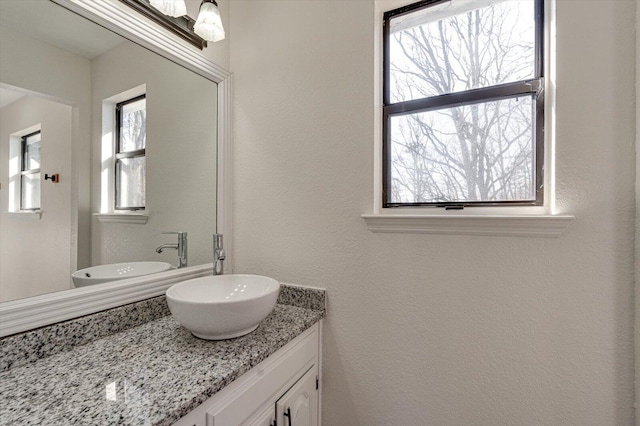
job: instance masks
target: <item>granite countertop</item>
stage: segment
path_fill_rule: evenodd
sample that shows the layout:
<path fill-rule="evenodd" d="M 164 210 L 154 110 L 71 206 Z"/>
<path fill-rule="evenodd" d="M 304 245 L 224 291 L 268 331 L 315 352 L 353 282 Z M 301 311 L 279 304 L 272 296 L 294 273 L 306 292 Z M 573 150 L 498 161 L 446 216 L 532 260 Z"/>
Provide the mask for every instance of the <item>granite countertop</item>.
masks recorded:
<path fill-rule="evenodd" d="M 324 317 L 325 311 L 279 303 L 254 332 L 238 338 L 224 341 L 207 341 L 196 338 L 170 316 L 164 316 L 122 331 L 0 373 L 0 425 L 36 424 L 79 425 L 133 424 L 138 425 L 170 425 Z"/>

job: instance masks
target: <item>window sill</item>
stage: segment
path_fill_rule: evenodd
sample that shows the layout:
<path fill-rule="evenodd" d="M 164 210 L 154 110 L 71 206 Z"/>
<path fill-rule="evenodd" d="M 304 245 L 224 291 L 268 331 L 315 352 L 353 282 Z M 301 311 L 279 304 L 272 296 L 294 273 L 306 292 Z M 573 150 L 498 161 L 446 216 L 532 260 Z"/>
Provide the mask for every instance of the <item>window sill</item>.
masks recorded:
<path fill-rule="evenodd" d="M 529 215 L 473 215 L 469 214 L 441 215 L 413 215 L 391 214 L 364 214 L 360 216 L 365 220 L 370 231 L 376 233 L 407 233 L 430 234 L 497 236 L 537 237 L 558 238 L 568 226 L 576 218 L 571 215 L 553 215 L 549 214 Z"/>
<path fill-rule="evenodd" d="M 140 224 L 146 224 L 149 218 L 149 215 L 145 213 L 94 213 L 93 215 L 102 223 L 117 223 Z"/>
<path fill-rule="evenodd" d="M 12 217 L 19 217 L 25 219 L 37 220 L 41 219 L 42 212 L 40 211 L 17 211 L 15 212 L 4 212 L 5 215 L 8 215 Z"/>

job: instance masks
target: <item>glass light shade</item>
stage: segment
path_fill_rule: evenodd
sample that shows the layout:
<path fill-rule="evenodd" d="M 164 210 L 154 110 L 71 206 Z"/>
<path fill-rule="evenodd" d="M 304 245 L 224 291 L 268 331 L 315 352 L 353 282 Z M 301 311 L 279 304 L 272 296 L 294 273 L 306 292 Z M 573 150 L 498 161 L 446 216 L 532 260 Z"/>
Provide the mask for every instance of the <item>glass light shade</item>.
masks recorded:
<path fill-rule="evenodd" d="M 179 17 L 187 15 L 187 11 L 186 7 L 185 0 L 150 0 L 151 6 L 155 8 L 164 14 L 170 16 L 175 17 Z"/>
<path fill-rule="evenodd" d="M 204 1 L 201 6 L 194 28 L 195 33 L 206 40 L 216 42 L 224 39 L 225 35 L 219 11 L 217 7 L 214 3 L 208 1 Z"/>

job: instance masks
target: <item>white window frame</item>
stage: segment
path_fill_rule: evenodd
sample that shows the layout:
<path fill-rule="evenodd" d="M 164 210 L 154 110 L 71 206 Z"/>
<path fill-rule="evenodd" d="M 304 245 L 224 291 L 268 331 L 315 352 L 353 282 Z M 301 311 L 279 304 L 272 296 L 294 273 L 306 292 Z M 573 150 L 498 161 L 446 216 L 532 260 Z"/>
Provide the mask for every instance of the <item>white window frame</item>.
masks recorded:
<path fill-rule="evenodd" d="M 372 212 L 362 215 L 370 231 L 378 233 L 411 233 L 503 236 L 558 237 L 575 218 L 574 215 L 558 213 L 555 207 L 555 113 L 555 32 L 554 28 L 555 4 L 554 0 L 545 0 L 544 6 L 545 10 L 544 22 L 545 102 L 544 178 L 545 186 L 543 206 L 491 206 L 460 210 L 412 208 L 383 208 L 382 189 L 382 175 L 383 171 L 382 158 L 383 142 L 382 138 L 383 78 L 383 16 L 386 11 L 392 10 L 415 2 L 415 0 L 376 0 L 375 50 L 374 95 L 374 160 L 373 205 Z"/>

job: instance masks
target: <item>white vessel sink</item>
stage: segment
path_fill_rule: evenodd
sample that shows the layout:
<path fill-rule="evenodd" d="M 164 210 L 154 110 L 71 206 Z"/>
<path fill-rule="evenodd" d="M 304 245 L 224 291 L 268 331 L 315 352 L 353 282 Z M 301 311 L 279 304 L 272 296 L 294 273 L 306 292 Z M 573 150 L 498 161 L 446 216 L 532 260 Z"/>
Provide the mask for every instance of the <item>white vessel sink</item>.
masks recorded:
<path fill-rule="evenodd" d="M 141 261 L 143 262 L 131 262 L 101 265 L 82 269 L 77 271 L 72 274 L 72 280 L 75 287 L 81 287 L 135 277 L 152 274 L 169 270 L 174 268 L 171 264 L 164 262 Z"/>
<path fill-rule="evenodd" d="M 279 293 L 280 283 L 274 279 L 262 276 L 252 275 L 231 274 L 227 275 L 207 276 L 189 280 L 176 284 L 168 289 L 166 295 L 168 306 L 176 321 L 189 330 L 197 337 L 208 340 L 222 340 L 241 336 L 249 333 L 256 329 L 260 321 L 267 317 L 274 307 Z"/>

